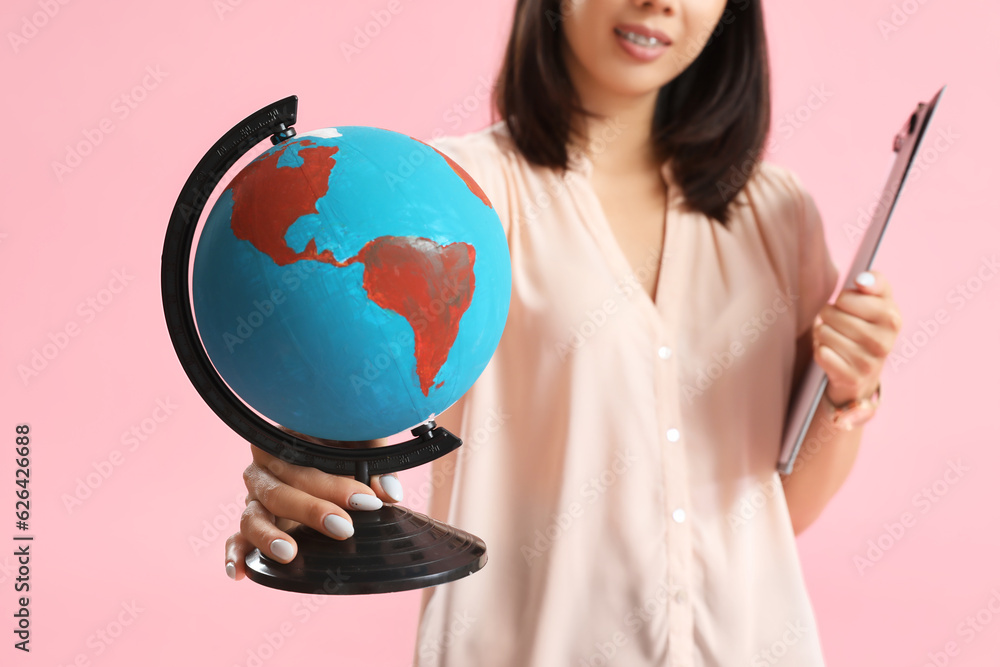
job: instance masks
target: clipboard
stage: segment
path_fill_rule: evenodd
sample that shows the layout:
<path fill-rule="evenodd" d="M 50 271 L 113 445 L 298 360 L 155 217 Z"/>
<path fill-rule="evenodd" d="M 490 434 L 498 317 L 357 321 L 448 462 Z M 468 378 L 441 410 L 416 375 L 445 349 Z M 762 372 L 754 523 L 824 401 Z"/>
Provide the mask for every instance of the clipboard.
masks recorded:
<path fill-rule="evenodd" d="M 916 109 L 908 118 L 894 138 L 892 148 L 896 155 L 876 210 L 856 252 L 850 268 L 846 274 L 850 280 L 859 273 L 871 267 L 892 213 L 934 113 L 946 86 L 942 86 L 929 103 L 919 103 Z M 795 459 L 801 448 L 810 424 L 828 383 L 828 376 L 811 357 L 790 405 L 786 418 L 777 468 L 780 473 L 787 475 L 792 471 Z"/>

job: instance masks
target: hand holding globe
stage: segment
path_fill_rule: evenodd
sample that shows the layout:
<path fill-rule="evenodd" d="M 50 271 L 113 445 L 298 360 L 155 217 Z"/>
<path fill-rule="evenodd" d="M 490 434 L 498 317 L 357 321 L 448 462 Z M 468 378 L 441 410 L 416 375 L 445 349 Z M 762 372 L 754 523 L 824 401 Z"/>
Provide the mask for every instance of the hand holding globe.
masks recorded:
<path fill-rule="evenodd" d="M 294 557 L 297 546 L 289 531 L 304 524 L 335 539 L 347 539 L 355 533 L 348 509 L 363 509 L 364 499 L 356 497 L 363 495 L 371 499 L 366 507 L 377 509 L 384 504 L 402 501 L 402 489 L 395 474 L 373 476 L 369 487 L 348 476 L 331 475 L 315 469 L 288 464 L 259 448 L 251 445 L 252 462 L 242 474 L 248 490 L 247 507 L 241 518 L 239 532 L 228 538 L 225 551 L 228 575 L 239 581 L 245 574 L 244 559 L 255 547 L 279 562 L 288 562 Z M 372 447 L 387 446 L 387 438 L 374 441 L 346 443 L 340 445 Z"/>
<path fill-rule="evenodd" d="M 240 533 L 227 541 L 227 570 L 235 578 L 245 573 L 258 583 L 290 591 L 339 594 L 386 592 L 439 584 L 473 573 L 486 563 L 485 546 L 479 538 L 396 505 L 402 491 L 392 473 L 436 459 L 462 444 L 433 420 L 469 390 L 489 362 L 502 334 L 510 298 L 511 274 L 505 234 L 487 196 L 460 166 L 432 147 L 403 134 L 365 126 L 326 128 L 296 136 L 293 128 L 297 104 L 293 96 L 253 114 L 219 140 L 198 165 L 177 201 L 164 245 L 163 303 L 174 347 L 192 382 L 216 413 L 251 443 L 253 461 L 243 474 L 249 494 Z M 195 226 L 208 195 L 239 156 L 268 135 L 274 144 L 233 177 L 210 211 L 197 245 L 189 286 L 187 279 Z M 410 429 L 414 439 L 387 447 L 388 437 Z"/>

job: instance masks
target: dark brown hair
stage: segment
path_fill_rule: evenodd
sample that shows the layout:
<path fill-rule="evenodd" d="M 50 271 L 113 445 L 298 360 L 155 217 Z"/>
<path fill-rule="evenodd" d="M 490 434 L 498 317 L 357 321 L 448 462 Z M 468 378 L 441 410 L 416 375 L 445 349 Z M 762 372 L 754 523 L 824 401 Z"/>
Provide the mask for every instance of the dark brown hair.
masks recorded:
<path fill-rule="evenodd" d="M 704 49 L 686 69 L 659 90 L 651 133 L 657 158 L 669 162 L 689 208 L 728 225 L 730 205 L 758 165 L 770 124 L 769 68 L 761 0 L 730 0 Z M 495 111 L 505 123 L 517 147 L 530 163 L 566 170 L 572 114 L 592 115 L 581 108 L 561 54 L 562 22 L 559 0 L 517 0 L 512 28 L 493 96 Z"/>

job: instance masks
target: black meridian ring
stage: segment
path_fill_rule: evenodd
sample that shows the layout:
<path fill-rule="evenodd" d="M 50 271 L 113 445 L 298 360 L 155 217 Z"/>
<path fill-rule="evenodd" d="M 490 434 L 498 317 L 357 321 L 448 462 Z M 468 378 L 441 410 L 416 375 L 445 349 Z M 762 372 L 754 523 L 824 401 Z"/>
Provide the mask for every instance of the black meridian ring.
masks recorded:
<path fill-rule="evenodd" d="M 262 418 L 242 402 L 225 383 L 211 362 L 198 335 L 191 307 L 188 279 L 192 242 L 203 210 L 211 194 L 229 169 L 256 145 L 270 136 L 273 145 L 295 136 L 294 124 L 297 117 L 297 96 L 292 95 L 273 103 L 248 116 L 219 139 L 199 162 L 184 185 L 172 211 L 165 238 L 161 261 L 161 292 L 167 328 L 177 356 L 194 387 L 218 416 L 237 433 L 252 444 L 289 463 L 317 468 L 331 474 L 352 475 L 367 485 L 369 475 L 396 472 L 432 461 L 460 446 L 463 441 L 430 420 L 412 429 L 413 440 L 386 447 L 345 449 L 314 443 L 279 429 Z"/>

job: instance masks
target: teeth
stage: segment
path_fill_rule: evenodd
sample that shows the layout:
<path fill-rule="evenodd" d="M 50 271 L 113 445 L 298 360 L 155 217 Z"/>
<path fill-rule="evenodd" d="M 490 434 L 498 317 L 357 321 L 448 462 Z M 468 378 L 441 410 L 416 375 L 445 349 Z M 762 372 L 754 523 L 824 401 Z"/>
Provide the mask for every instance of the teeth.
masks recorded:
<path fill-rule="evenodd" d="M 654 37 L 646 37 L 633 32 L 626 32 L 616 28 L 615 30 L 617 34 L 638 45 L 646 47 L 650 47 L 662 44 L 664 43 Z"/>

